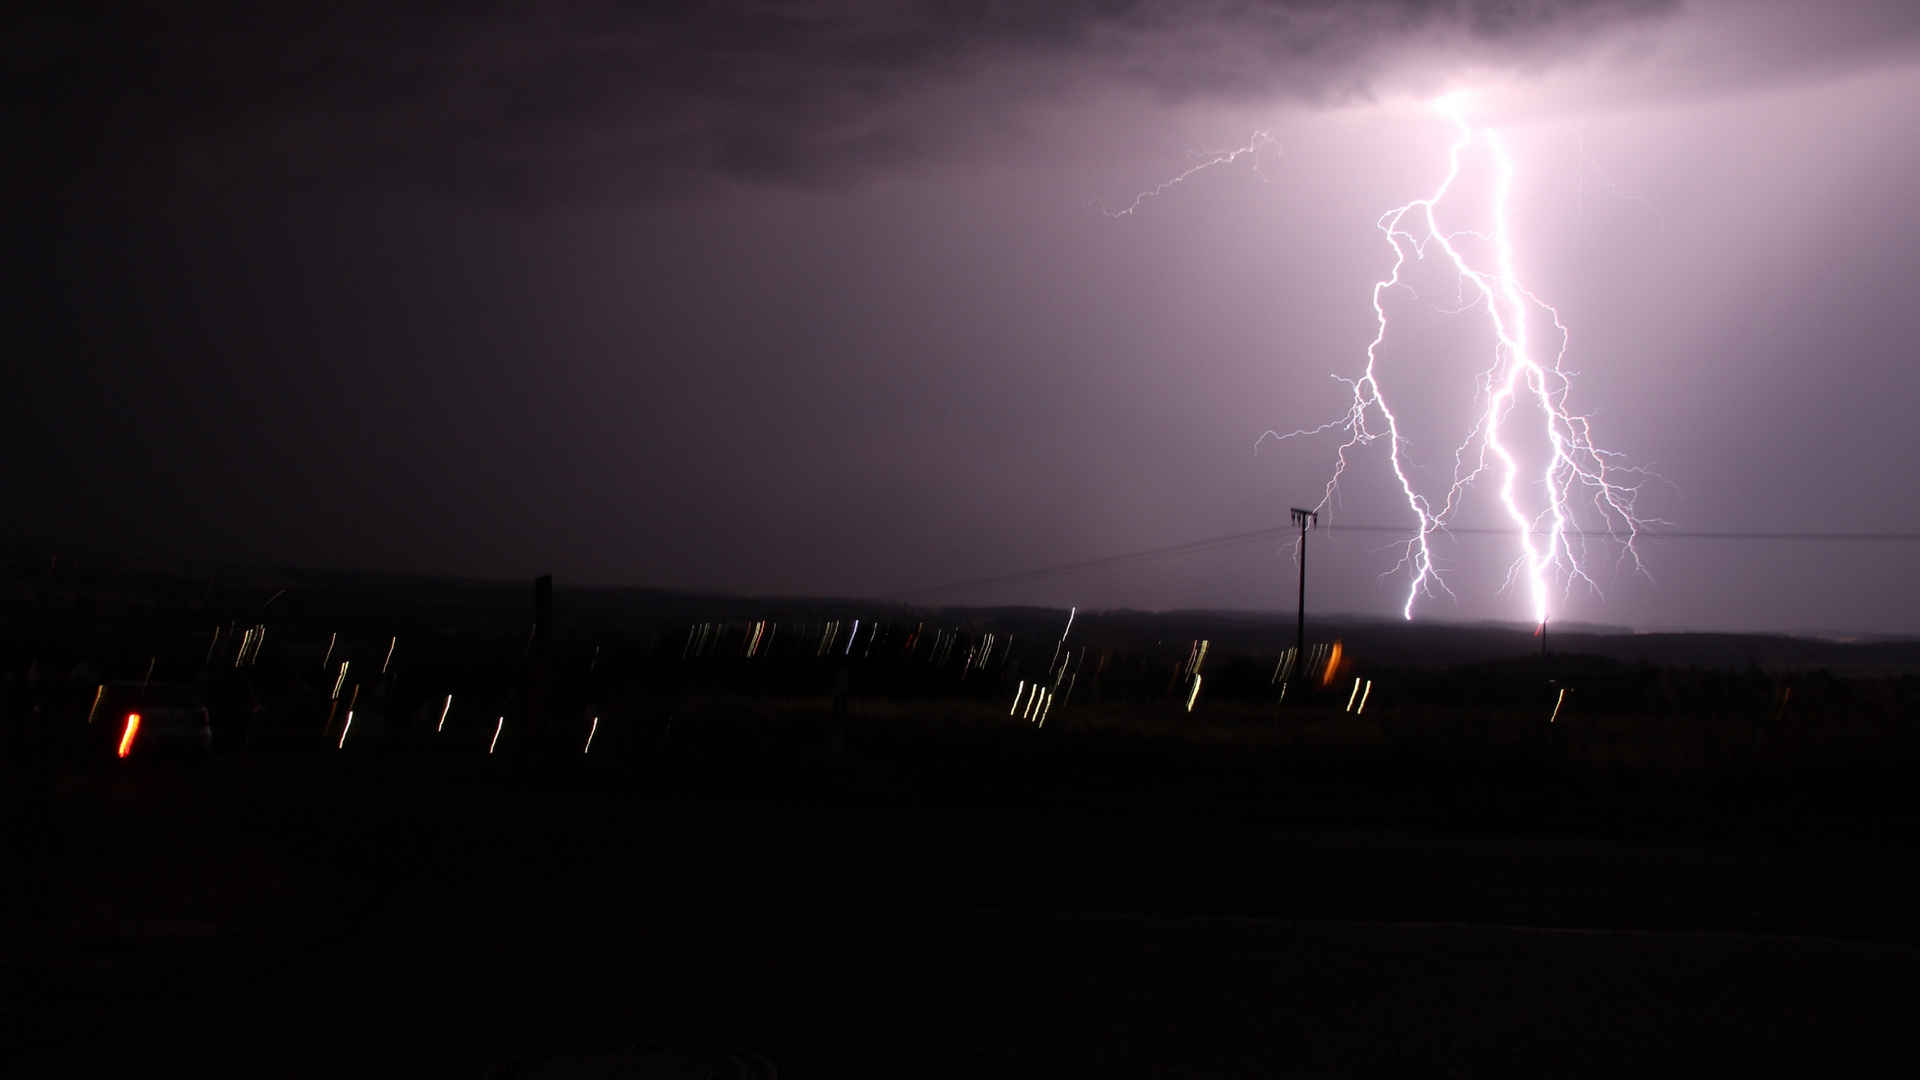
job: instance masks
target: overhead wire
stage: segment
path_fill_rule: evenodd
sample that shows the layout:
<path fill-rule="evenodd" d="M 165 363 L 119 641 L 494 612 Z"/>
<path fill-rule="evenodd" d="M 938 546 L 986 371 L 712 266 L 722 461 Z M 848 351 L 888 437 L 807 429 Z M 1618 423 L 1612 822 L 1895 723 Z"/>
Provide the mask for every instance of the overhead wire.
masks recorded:
<path fill-rule="evenodd" d="M 899 600 L 945 592 L 1017 583 L 1143 559 L 1191 553 L 1215 547 L 1270 537 L 1294 537 L 1297 529 L 1290 525 L 1243 531 L 1003 574 L 955 580 L 926 587 L 893 592 L 881 599 Z M 1834 531 L 1641 529 L 1636 534 L 1623 531 L 1598 531 L 1575 535 L 1572 539 L 1625 541 L 1680 540 L 1829 543 L 1920 543 L 1920 531 Z M 1407 530 L 1400 526 L 1330 523 L 1320 531 L 1331 533 L 1346 532 L 1404 534 Z M 1513 535 L 1513 529 L 1466 526 L 1441 528 L 1435 535 Z"/>

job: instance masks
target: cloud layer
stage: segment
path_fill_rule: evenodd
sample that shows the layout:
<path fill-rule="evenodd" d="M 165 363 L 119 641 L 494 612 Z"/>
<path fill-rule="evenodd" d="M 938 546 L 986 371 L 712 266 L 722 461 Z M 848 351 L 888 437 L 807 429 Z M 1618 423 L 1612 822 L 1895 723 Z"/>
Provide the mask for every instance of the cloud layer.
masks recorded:
<path fill-rule="evenodd" d="M 1535 71 L 1586 53 L 1621 29 L 1656 25 L 1676 13 L 1672 0 L 1288 0 L 1221 3 L 910 4 L 819 3 L 548 7 L 459 18 L 351 2 L 308 17 L 251 6 L 48 19 L 18 28 L 11 65 L 32 106 L 22 111 L 64 149 L 63 176 L 133 190 L 169 178 L 198 189 L 363 186 L 439 191 L 507 203 L 585 192 L 647 193 L 716 174 L 754 183 L 823 184 L 906 163 L 1003 149 L 1020 134 L 1023 111 L 1118 92 L 1169 102 L 1336 102 L 1465 66 Z"/>

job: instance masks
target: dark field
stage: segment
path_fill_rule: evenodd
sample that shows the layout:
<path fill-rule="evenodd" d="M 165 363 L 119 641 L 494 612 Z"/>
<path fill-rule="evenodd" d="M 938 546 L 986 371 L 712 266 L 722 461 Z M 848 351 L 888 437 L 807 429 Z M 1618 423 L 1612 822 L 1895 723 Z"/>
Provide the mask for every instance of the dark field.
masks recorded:
<path fill-rule="evenodd" d="M 1630 1069 L 1837 1067 L 1885 1059 L 1905 1047 L 1902 1009 L 1916 960 L 1911 680 L 1883 649 L 1853 670 L 1746 664 L 1665 666 L 1592 652 L 1461 658 L 1420 666 L 1349 631 L 1348 667 L 1313 699 L 1273 702 L 1274 629 L 1215 631 L 1206 686 L 1190 714 L 1176 679 L 1191 627 L 1087 619 L 1073 631 L 1104 674 L 1037 725 L 1006 714 L 1017 683 L 1054 670 L 1058 618 L 976 613 L 962 642 L 1028 634 L 995 669 L 943 666 L 891 616 L 872 651 L 823 657 L 814 643 L 750 658 L 683 645 L 701 618 L 618 626 L 557 603 L 562 616 L 530 635 L 524 616 L 304 613 L 270 619 L 261 655 L 238 664 L 164 611 L 114 620 L 17 617 L 11 693 L 5 810 L 11 823 L 1 1044 L 16 1076 L 171 1064 L 219 1072 L 331 1075 L 345 1069 L 461 1075 L 1340 1075 L 1383 1073 L 1614 1075 Z M 85 719 L 94 680 L 130 681 L 148 665 L 206 697 L 217 736 L 210 756 L 113 755 Z M 361 690 L 357 733 L 343 733 L 319 658 L 332 622 Z M 1377 695 L 1363 716 L 1343 709 L 1351 678 L 1373 678 Z M 1568 685 L 1581 703 L 1547 725 L 1545 708 Z M 445 693 L 456 699 L 446 731 L 433 729 Z M 494 717 L 509 732 L 488 755 Z"/>
<path fill-rule="evenodd" d="M 887 739 L 854 726 L 838 756 L 767 761 L 738 746 L 721 758 L 671 754 L 654 769 L 519 775 L 499 760 L 243 753 L 200 763 L 121 763 L 60 774 L 16 883 L 27 886 L 9 925 L 6 1046 L 38 1074 L 167 1060 L 277 1073 L 396 1068 L 466 1075 L 552 1075 L 553 1060 L 655 1051 L 658 1076 L 670 1054 L 745 1075 L 835 1075 L 856 1069 L 958 1075 L 989 1069 L 1177 1075 L 1345 1074 L 1374 1071 L 1609 1073 L 1697 1056 L 1714 1066 L 1861 1061 L 1901 1044 L 1899 988 L 1915 970 L 1908 865 L 1915 821 L 1841 799 L 1824 819 L 1758 791 L 1715 799 L 1687 784 L 1585 788 L 1502 770 L 1443 775 L 1324 762 L 1251 764 L 1230 748 L 1012 746 L 994 739 Z"/>

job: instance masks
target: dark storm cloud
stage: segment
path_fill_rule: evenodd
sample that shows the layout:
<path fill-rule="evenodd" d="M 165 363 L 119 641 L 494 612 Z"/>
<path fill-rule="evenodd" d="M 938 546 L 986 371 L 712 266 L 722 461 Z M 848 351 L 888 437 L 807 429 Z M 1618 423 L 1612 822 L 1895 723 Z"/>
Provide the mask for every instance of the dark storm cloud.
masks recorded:
<path fill-rule="evenodd" d="M 269 7 L 197 8 L 189 15 L 169 6 L 41 21 L 15 29 L 11 57 L 22 118 L 44 125 L 66 149 L 67 168 L 109 188 L 142 188 L 163 177 L 205 189 L 364 186 L 452 192 L 496 202 L 641 192 L 715 172 L 746 181 L 813 184 L 1018 139 L 1023 107 L 1116 90 L 1143 91 L 1162 100 L 1333 100 L 1368 94 L 1384 72 L 1416 55 L 1492 65 L 1538 65 L 1582 48 L 1605 30 L 1671 13 L 1668 0 L 1284 0 L 1270 3 L 834 4 L 547 6 L 456 17 L 354 3 L 300 16 Z"/>

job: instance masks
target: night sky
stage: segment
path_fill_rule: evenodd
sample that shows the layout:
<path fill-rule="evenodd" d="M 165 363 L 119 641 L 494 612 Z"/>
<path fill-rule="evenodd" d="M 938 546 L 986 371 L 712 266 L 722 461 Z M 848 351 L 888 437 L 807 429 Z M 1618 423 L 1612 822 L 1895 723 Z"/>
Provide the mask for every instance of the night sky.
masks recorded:
<path fill-rule="evenodd" d="M 307 17 L 258 6 L 120 9 L 9 28 L 21 325 L 4 413 L 11 529 L 21 534 L 157 556 L 734 591 L 877 596 L 1288 524 L 1287 508 L 1317 501 L 1340 439 L 1257 441 L 1339 416 L 1375 328 L 1370 293 L 1392 261 L 1375 219 L 1437 183 L 1453 131 L 1427 104 L 1445 91 L 1469 90 L 1474 123 L 1501 129 L 1515 164 L 1511 226 L 1518 268 L 1570 327 L 1571 403 L 1592 418 L 1595 441 L 1656 472 L 1641 510 L 1692 533 L 1920 533 L 1915 175 L 1920 153 L 1920 7 L 1905 2 L 1275 2 L 1271 3 L 885 4 L 527 5 L 456 19 L 399 4 L 339 4 Z M 1741 539 L 1717 535 L 1646 541 L 1644 578 L 1595 547 L 1594 582 L 1556 601 L 1556 617 L 1646 628 L 1920 633 L 1920 543 Z M 944 602 L 1293 609 L 1294 567 L 1284 535 L 913 598 Z M 1455 288 L 1435 273 L 1399 297 L 1385 354 L 1424 483 L 1443 482 L 1470 417 L 1485 324 L 1442 314 Z M 1313 606 L 1394 615 L 1405 590 L 1392 535 L 1340 525 L 1411 525 L 1378 445 L 1357 452 L 1310 552 Z M 1421 602 L 1420 619 L 1524 619 L 1524 599 L 1501 589 L 1512 538 L 1466 531 L 1438 547 L 1454 595 Z M 1115 218 L 1136 196 L 1262 131 L 1259 152 L 1202 172 Z M 1501 525 L 1490 487 L 1477 487 L 1454 519 L 1464 528 Z"/>

